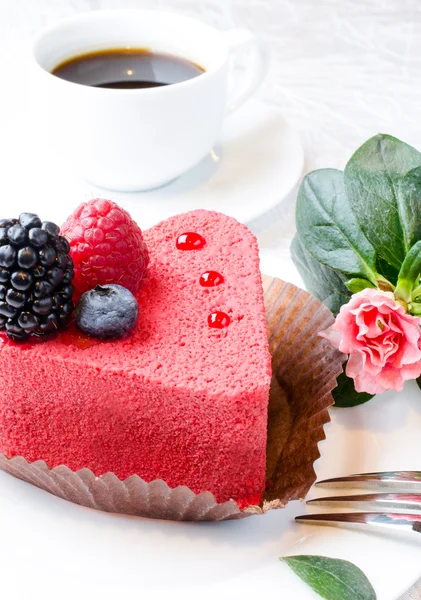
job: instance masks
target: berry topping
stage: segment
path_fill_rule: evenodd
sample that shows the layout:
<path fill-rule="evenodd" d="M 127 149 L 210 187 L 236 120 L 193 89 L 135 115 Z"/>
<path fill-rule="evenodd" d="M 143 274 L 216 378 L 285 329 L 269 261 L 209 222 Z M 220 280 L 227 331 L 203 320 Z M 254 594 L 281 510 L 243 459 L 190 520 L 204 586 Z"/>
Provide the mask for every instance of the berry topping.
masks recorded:
<path fill-rule="evenodd" d="M 10 268 L 14 264 L 16 257 L 16 252 L 14 248 L 10 245 L 4 245 L 0 247 L 0 267 Z"/>
<path fill-rule="evenodd" d="M 31 287 L 34 280 L 33 276 L 30 272 L 19 270 L 12 273 L 11 278 L 11 283 L 14 289 L 22 291 L 26 291 Z"/>
<path fill-rule="evenodd" d="M 215 271 L 207 271 L 201 275 L 199 282 L 201 286 L 206 287 L 214 287 L 224 283 L 224 277 L 219 273 Z"/>
<path fill-rule="evenodd" d="M 47 281 L 56 288 L 63 280 L 64 274 L 63 270 L 58 267 L 54 266 L 47 272 L 46 277 Z"/>
<path fill-rule="evenodd" d="M 208 324 L 210 328 L 222 329 L 226 327 L 230 324 L 231 320 L 229 316 L 225 313 L 220 311 L 215 311 L 217 312 L 211 313 L 208 317 Z"/>
<path fill-rule="evenodd" d="M 205 246 L 206 242 L 204 238 L 200 234 L 193 232 L 188 232 L 180 235 L 179 236 L 176 241 L 176 245 L 177 249 L 182 250 L 196 250 L 201 248 Z"/>
<path fill-rule="evenodd" d="M 82 293 L 93 288 L 98 284 L 119 283 L 135 294 L 139 289 L 149 261 L 148 251 L 140 229 L 127 212 L 113 202 L 108 200 L 96 199 L 80 205 L 64 224 L 61 231 L 70 242 L 70 254 L 73 260 L 75 274 L 73 283 L 78 294 Z M 64 246 L 62 252 L 67 253 Z"/>
<path fill-rule="evenodd" d="M 17 261 L 19 266 L 23 269 L 30 269 L 36 266 L 38 262 L 38 256 L 36 250 L 29 246 L 22 248 L 18 251 Z"/>
<path fill-rule="evenodd" d="M 31 245 L 36 248 L 41 248 L 46 245 L 48 239 L 48 235 L 46 231 L 38 227 L 33 227 L 35 228 L 30 229 L 28 236 Z"/>
<path fill-rule="evenodd" d="M 55 241 L 60 231 L 60 228 L 55 224 L 51 222 L 47 221 L 45 221 L 42 225 L 42 229 L 47 232 L 49 239 Z"/>
<path fill-rule="evenodd" d="M 39 265 L 32 270 L 32 274 L 35 279 L 40 279 L 44 278 L 46 271 L 46 270 L 43 266 Z"/>
<path fill-rule="evenodd" d="M 17 291 L 12 288 L 8 288 L 6 295 L 6 302 L 11 306 L 15 308 L 22 308 L 27 301 L 27 296 L 22 292 Z"/>
<path fill-rule="evenodd" d="M 119 338 L 128 332 L 135 326 L 138 316 L 138 305 L 136 299 L 128 289 L 116 284 L 109 284 L 104 286 L 98 285 L 93 289 L 84 293 L 81 297 L 76 307 L 75 312 L 76 322 L 79 328 L 86 333 L 92 336 L 100 338 Z"/>
<path fill-rule="evenodd" d="M 22 312 L 18 319 L 18 325 L 23 329 L 29 333 L 36 331 L 40 326 L 39 320 L 36 316 L 31 313 L 27 312 Z"/>
<path fill-rule="evenodd" d="M 18 246 L 22 245 L 26 242 L 28 238 L 28 234 L 27 230 L 23 227 L 19 225 L 15 225 L 10 227 L 7 232 L 7 236 L 11 244 Z"/>
<path fill-rule="evenodd" d="M 19 222 L 21 226 L 28 230 L 30 230 L 33 228 L 40 228 L 42 224 L 41 220 L 38 216 L 38 215 L 30 213 L 22 213 L 19 218 Z"/>
<path fill-rule="evenodd" d="M 49 266 L 53 265 L 56 260 L 57 255 L 55 250 L 50 246 L 46 246 L 48 247 L 42 248 L 39 252 L 39 261 L 42 265 L 46 267 L 51 267 Z"/>
<path fill-rule="evenodd" d="M 59 234 L 59 228 L 51 222 L 42 222 L 37 215 L 30 213 L 22 213 L 18 219 L 4 219 L 0 221 L 0 330 L 5 330 L 8 337 L 15 341 L 24 341 L 30 336 L 41 336 L 55 331 L 69 322 L 73 308 L 72 296 L 74 289 L 72 285 L 73 265 L 71 258 L 66 252 L 67 243 Z"/>
<path fill-rule="evenodd" d="M 0 219 L 0 228 L 5 228 L 7 233 L 7 229 L 11 227 L 12 225 L 17 223 L 18 222 L 17 220 L 5 219 Z"/>
<path fill-rule="evenodd" d="M 52 295 L 54 288 L 52 284 L 44 280 L 37 280 L 34 286 L 33 290 L 33 294 L 35 298 L 43 298 Z"/>

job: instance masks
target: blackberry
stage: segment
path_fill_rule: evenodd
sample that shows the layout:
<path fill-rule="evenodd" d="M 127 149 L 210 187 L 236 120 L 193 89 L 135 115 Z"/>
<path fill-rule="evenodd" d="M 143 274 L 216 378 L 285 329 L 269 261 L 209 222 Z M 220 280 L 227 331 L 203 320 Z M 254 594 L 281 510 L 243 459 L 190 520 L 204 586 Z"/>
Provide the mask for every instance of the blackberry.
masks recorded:
<path fill-rule="evenodd" d="M 74 273 L 72 260 L 69 254 L 70 247 L 66 239 L 60 235 L 60 227 L 49 221 L 42 222 L 38 215 L 30 213 L 22 213 L 18 219 L 0 219 L 0 330 L 4 330 L 9 338 L 15 341 L 25 341 L 31 336 L 41 337 L 52 333 L 68 324 L 74 308 L 72 298 L 74 290 L 72 283 Z"/>

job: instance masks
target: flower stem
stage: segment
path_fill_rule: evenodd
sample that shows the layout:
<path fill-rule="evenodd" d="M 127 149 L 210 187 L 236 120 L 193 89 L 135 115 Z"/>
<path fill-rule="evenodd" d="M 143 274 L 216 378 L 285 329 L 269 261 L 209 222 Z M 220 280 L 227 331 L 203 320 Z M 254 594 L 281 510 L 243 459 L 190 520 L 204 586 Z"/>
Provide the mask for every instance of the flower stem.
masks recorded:
<path fill-rule="evenodd" d="M 396 299 L 401 299 L 408 303 L 410 302 L 413 296 L 412 292 L 413 288 L 413 285 L 411 281 L 403 279 L 399 279 L 395 291 L 395 295 Z"/>
<path fill-rule="evenodd" d="M 418 286 L 418 287 L 413 290 L 412 294 L 412 298 L 414 298 L 414 299 L 419 295 L 421 294 L 421 285 Z"/>

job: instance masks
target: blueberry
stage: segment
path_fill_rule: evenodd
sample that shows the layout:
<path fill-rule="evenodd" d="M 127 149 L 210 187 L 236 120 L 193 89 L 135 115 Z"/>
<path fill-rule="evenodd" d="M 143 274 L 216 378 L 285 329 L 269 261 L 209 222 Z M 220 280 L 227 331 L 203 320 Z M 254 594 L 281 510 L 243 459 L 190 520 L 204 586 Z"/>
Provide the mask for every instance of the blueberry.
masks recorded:
<path fill-rule="evenodd" d="M 8 229 L 4 228 L 0 228 L 0 246 L 9 242 L 8 237 Z"/>
<path fill-rule="evenodd" d="M 103 286 L 97 285 L 94 289 L 84 293 L 81 297 L 75 311 L 76 322 L 80 329 L 86 333 L 95 337 L 102 338 L 119 338 L 128 332 L 135 326 L 138 316 L 138 305 L 136 299 L 128 289 L 116 284 L 109 284 Z"/>
<path fill-rule="evenodd" d="M 40 228 L 41 226 L 41 220 L 38 216 L 38 215 L 31 213 L 22 213 L 19 217 L 19 221 L 20 225 L 28 230 L 29 230 L 33 228 Z"/>
<path fill-rule="evenodd" d="M 21 291 L 27 291 L 32 285 L 33 281 L 33 277 L 30 272 L 22 271 L 15 271 L 11 276 L 11 283 L 14 289 Z"/>
<path fill-rule="evenodd" d="M 46 231 L 48 235 L 48 237 L 52 240 L 56 240 L 57 237 L 59 233 L 60 229 L 57 225 L 53 223 L 48 221 L 44 221 L 42 224 L 42 229 Z"/>
<path fill-rule="evenodd" d="M 19 250 L 18 255 L 18 264 L 21 268 L 28 269 L 32 269 L 36 265 L 38 261 L 38 257 L 36 251 L 32 248 L 28 246 L 23 248 Z"/>
<path fill-rule="evenodd" d="M 0 300 L 5 300 L 7 291 L 7 287 L 1 284 L 0 285 Z"/>
<path fill-rule="evenodd" d="M 6 269 L 4 269 L 0 268 L 0 282 L 2 283 L 6 283 L 9 279 L 9 271 Z"/>
<path fill-rule="evenodd" d="M 0 316 L 0 330 L 4 330 L 5 328 L 6 323 L 8 319 L 5 317 L 1 315 Z"/>
<path fill-rule="evenodd" d="M 33 227 L 35 228 L 30 229 L 28 236 L 29 237 L 29 241 L 32 246 L 36 248 L 42 248 L 47 243 L 48 239 L 48 235 L 46 231 L 38 227 Z"/>
<path fill-rule="evenodd" d="M 14 248 L 10 245 L 5 245 L 0 247 L 0 267 L 8 268 L 12 266 L 15 261 L 16 257 L 16 252 Z"/>

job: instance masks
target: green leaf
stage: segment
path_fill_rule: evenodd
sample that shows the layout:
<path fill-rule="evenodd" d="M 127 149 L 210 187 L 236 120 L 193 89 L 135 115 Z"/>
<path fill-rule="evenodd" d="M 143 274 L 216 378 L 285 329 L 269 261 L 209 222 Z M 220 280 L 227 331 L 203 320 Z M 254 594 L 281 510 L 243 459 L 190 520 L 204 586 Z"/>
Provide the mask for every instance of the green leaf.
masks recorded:
<path fill-rule="evenodd" d="M 385 261 L 382 257 L 378 256 L 376 261 L 377 269 L 378 273 L 382 275 L 386 279 L 393 284 L 396 285 L 399 271 L 399 269 L 397 269 Z"/>
<path fill-rule="evenodd" d="M 370 288 L 375 288 L 374 284 L 368 280 L 356 278 L 351 279 L 345 282 L 346 287 L 353 293 L 357 293 L 365 289 Z"/>
<path fill-rule="evenodd" d="M 372 245 L 368 242 L 351 210 L 347 196 L 345 192 L 344 175 L 341 171 L 334 169 L 322 169 L 310 173 L 305 177 L 298 193 L 296 212 L 296 218 L 297 230 L 306 249 L 317 261 L 348 276 L 360 277 L 376 281 L 376 254 Z"/>
<path fill-rule="evenodd" d="M 414 289 L 418 287 L 420 278 L 421 268 L 421 241 L 418 241 L 410 250 L 406 256 L 399 273 L 397 286 L 395 292 L 395 296 L 401 298 L 406 302 L 410 302 L 412 298 L 412 293 Z"/>
<path fill-rule="evenodd" d="M 402 219 L 405 224 L 406 242 L 406 247 L 412 247 L 417 241 L 421 239 L 421 166 L 411 170 L 397 182 L 396 190 L 398 203 L 402 215 Z"/>
<path fill-rule="evenodd" d="M 280 560 L 286 562 L 291 569 L 306 583 L 317 593 L 326 600 L 376 600 L 376 594 L 370 582 L 363 572 L 356 566 L 352 563 L 348 561 L 321 556 L 301 555 L 280 558 Z"/>
<path fill-rule="evenodd" d="M 398 270 L 413 242 L 419 227 L 420 209 L 415 201 L 414 189 L 408 187 L 408 182 L 404 183 L 400 181 L 414 169 L 421 166 L 421 153 L 412 147 L 391 136 L 380 134 L 369 140 L 359 148 L 351 158 L 345 169 L 345 182 L 351 208 L 367 238 L 379 254 L 390 264 Z M 417 207 L 415 213 L 411 212 L 411 208 L 407 201 L 412 192 L 413 205 Z M 414 185 L 418 177 L 409 178 Z"/>
<path fill-rule="evenodd" d="M 300 274 L 305 284 L 307 290 L 325 304 L 335 316 L 339 311 L 341 306 L 349 301 L 351 294 L 344 284 L 345 278 L 342 274 L 336 272 L 315 260 L 306 250 L 298 234 L 296 234 L 292 242 L 290 250 L 292 259 Z"/>
<path fill-rule="evenodd" d="M 335 401 L 335 407 L 340 408 L 348 408 L 363 404 L 373 398 L 373 395 L 363 392 L 356 392 L 354 385 L 354 380 L 345 374 L 345 369 L 346 365 L 344 365 L 344 371 L 337 379 L 337 387 L 332 391 L 332 395 Z"/>

